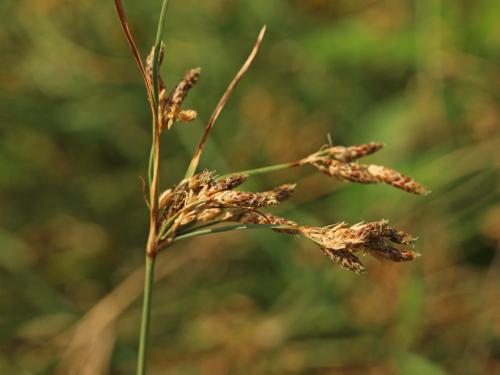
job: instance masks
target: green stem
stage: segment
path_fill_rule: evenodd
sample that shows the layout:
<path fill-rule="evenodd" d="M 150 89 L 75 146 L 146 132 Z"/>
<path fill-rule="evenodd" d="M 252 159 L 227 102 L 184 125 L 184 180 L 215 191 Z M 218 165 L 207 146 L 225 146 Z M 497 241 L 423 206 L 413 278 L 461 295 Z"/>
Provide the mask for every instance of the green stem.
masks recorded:
<path fill-rule="evenodd" d="M 223 232 L 240 230 L 259 229 L 269 229 L 278 228 L 285 229 L 291 226 L 286 225 L 272 224 L 235 224 L 221 227 L 202 229 L 191 232 L 181 235 L 177 236 L 173 241 L 174 242 L 194 237 L 205 235 L 218 233 Z"/>
<path fill-rule="evenodd" d="M 196 226 L 196 223 L 190 224 L 188 224 L 179 228 L 178 235 L 182 235 L 192 231 L 194 231 L 212 226 L 219 224 L 223 222 L 222 220 L 214 220 L 216 221 L 207 222 L 203 224 L 199 225 Z"/>
<path fill-rule="evenodd" d="M 299 166 L 301 165 L 300 162 L 295 161 L 297 162 L 291 162 L 280 164 L 263 167 L 259 168 L 236 172 L 227 174 L 219 177 L 220 178 L 226 177 L 231 175 L 238 174 L 254 175 L 267 173 Z"/>
<path fill-rule="evenodd" d="M 152 144 L 150 150 L 148 165 L 148 183 L 149 191 L 151 191 L 151 188 L 153 176 L 153 172 L 154 154 L 154 144 Z M 153 133 L 154 133 L 154 123 L 153 125 Z M 153 134 L 153 138 L 154 138 L 154 134 Z"/>
<path fill-rule="evenodd" d="M 153 106 L 156 111 L 158 111 L 159 93 L 158 81 L 159 61 L 159 56 L 161 44 L 161 39 L 163 32 L 165 22 L 167 3 L 168 5 L 168 0 L 163 0 L 155 41 L 155 45 L 153 55 L 152 77 L 153 91 Z M 154 145 L 152 145 L 150 152 L 149 162 L 148 169 L 148 178 L 150 189 L 151 189 L 152 178 L 153 174 L 153 163 L 154 159 L 153 155 L 154 151 Z M 155 135 L 155 126 L 159 126 L 156 123 L 156 118 L 159 116 L 156 114 L 153 120 L 152 135 L 154 141 Z"/>
<path fill-rule="evenodd" d="M 158 84 L 159 56 L 161 41 L 165 20 L 168 0 L 163 0 L 162 6 L 158 23 L 153 56 L 152 78 L 153 90 L 153 106 L 152 143 L 149 159 L 148 168 L 148 177 L 149 189 L 151 196 L 150 208 L 153 215 L 157 215 L 156 211 L 158 199 L 157 192 L 157 188 L 153 186 L 156 177 L 158 172 L 155 168 L 155 161 L 159 155 L 155 155 L 155 146 L 159 141 L 156 137 L 159 132 L 158 128 L 158 115 L 159 89 Z M 137 375 L 146 375 L 148 346 L 152 293 L 155 257 L 146 255 L 146 269 L 144 289 L 144 297 L 142 311 L 137 368 Z M 152 225 L 156 225 L 156 218 L 152 218 Z M 155 191 L 155 196 L 150 192 Z"/>
<path fill-rule="evenodd" d="M 146 375 L 147 359 L 148 347 L 149 331 L 151 311 L 151 302 L 153 285 L 154 273 L 155 258 L 146 256 L 146 264 L 145 277 L 144 292 L 142 312 L 140 334 L 137 368 L 137 375 Z"/>

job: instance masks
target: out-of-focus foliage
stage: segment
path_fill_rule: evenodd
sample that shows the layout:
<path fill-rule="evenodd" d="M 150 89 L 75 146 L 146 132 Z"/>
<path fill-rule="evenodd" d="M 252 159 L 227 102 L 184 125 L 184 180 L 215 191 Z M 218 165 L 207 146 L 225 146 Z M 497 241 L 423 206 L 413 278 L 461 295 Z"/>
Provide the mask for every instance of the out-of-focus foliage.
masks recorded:
<path fill-rule="evenodd" d="M 189 96 L 187 106 L 199 110 L 199 120 L 188 125 L 179 124 L 163 135 L 162 184 L 168 186 L 180 179 L 213 106 L 249 51 L 262 24 L 269 26 L 259 57 L 227 105 L 208 145 L 201 166 L 224 173 L 292 160 L 317 150 L 329 132 L 336 144 L 382 141 L 387 147 L 370 160 L 400 169 L 430 187 L 433 192 L 428 198 L 412 196 L 385 186 L 362 186 L 338 183 L 307 168 L 251 178 L 248 187 L 267 188 L 288 181 L 298 181 L 298 193 L 279 213 L 307 225 L 388 218 L 393 225 L 419 235 L 418 249 L 424 256 L 411 264 L 382 263 L 367 259 L 369 273 L 363 277 L 338 269 L 310 243 L 272 232 L 225 234 L 178 244 L 159 258 L 158 281 L 154 294 L 151 369 L 153 374 L 459 374 L 500 374 L 500 337 L 499 275 L 500 207 L 498 196 L 500 133 L 500 1 L 446 1 L 210 0 L 170 0 L 166 31 L 166 54 L 162 73 L 171 87 L 188 68 L 202 66 L 201 80 Z M 144 88 L 120 29 L 111 1 L 1 0 L 0 40 L 0 374 L 133 373 L 140 309 L 141 268 L 148 219 L 139 178 L 146 175 L 150 122 Z M 152 44 L 160 1 L 124 1 L 139 47 L 145 55 Z"/>

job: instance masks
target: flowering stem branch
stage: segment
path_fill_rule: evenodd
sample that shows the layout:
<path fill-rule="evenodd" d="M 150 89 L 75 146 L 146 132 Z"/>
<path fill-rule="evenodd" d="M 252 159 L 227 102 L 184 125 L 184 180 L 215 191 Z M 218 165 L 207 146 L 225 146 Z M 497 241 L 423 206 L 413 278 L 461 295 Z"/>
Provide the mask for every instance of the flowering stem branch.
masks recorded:
<path fill-rule="evenodd" d="M 254 175 L 267 173 L 276 171 L 290 168 L 295 167 L 302 165 L 300 161 L 294 161 L 296 162 L 291 162 L 273 165 L 259 168 L 241 171 L 236 172 L 227 174 L 219 177 L 219 178 L 223 178 L 231 175 L 236 174 Z"/>
<path fill-rule="evenodd" d="M 218 233 L 222 232 L 242 230 L 257 229 L 286 229 L 290 227 L 286 225 L 272 224 L 236 224 L 220 227 L 210 228 L 193 231 L 182 235 L 177 236 L 173 241 L 174 242 L 194 237 L 205 235 Z"/>

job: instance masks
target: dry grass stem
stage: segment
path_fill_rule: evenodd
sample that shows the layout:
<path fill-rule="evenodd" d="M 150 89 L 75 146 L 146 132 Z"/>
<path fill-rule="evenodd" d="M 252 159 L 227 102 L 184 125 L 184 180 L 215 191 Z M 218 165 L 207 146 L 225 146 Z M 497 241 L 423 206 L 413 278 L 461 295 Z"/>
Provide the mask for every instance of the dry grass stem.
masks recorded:
<path fill-rule="evenodd" d="M 242 66 L 228 86 L 214 110 L 206 126 L 205 131 L 197 147 L 190 163 L 186 177 L 192 176 L 195 172 L 199 163 L 200 157 L 209 134 L 220 114 L 230 96 L 253 62 L 258 52 L 266 30 L 266 26 L 263 26 L 258 35 L 257 40 L 251 52 Z"/>
<path fill-rule="evenodd" d="M 149 81 L 141 58 L 140 53 L 136 45 L 128 24 L 124 9 L 121 0 L 114 0 L 115 7 L 117 11 L 122 29 L 125 35 L 132 52 L 135 61 L 140 71 L 143 78 L 144 82 L 146 88 L 152 114 L 154 115 L 155 111 L 154 106 L 153 94 L 152 89 L 152 85 Z"/>

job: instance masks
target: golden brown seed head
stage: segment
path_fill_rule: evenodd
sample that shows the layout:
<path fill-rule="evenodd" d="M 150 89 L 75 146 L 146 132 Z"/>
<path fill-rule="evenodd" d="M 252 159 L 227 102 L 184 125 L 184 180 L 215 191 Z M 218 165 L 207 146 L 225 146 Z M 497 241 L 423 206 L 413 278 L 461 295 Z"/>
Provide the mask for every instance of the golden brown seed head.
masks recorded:
<path fill-rule="evenodd" d="M 207 193 L 208 194 L 213 194 L 218 192 L 227 190 L 231 190 L 235 188 L 244 183 L 247 179 L 249 175 L 243 174 L 233 174 L 226 177 L 220 179 L 212 184 Z"/>
<path fill-rule="evenodd" d="M 224 217 L 225 221 L 233 221 L 240 222 L 246 224 L 263 224 L 284 225 L 298 228 L 298 224 L 288 219 L 270 214 L 271 213 L 262 214 L 254 211 L 238 210 L 233 209 L 226 213 Z M 290 234 L 299 234 L 299 229 L 287 228 L 288 229 L 275 228 L 274 231 Z"/>
<path fill-rule="evenodd" d="M 272 206 L 276 205 L 283 200 L 288 198 L 292 193 L 295 186 L 291 184 L 286 184 L 269 191 L 256 193 L 250 192 L 244 192 L 227 190 L 216 193 L 211 196 L 211 199 L 218 204 L 219 204 L 231 207 L 254 208 L 259 208 Z"/>
<path fill-rule="evenodd" d="M 276 195 L 276 199 L 280 202 L 281 202 L 287 199 L 294 193 L 296 186 L 296 184 L 284 184 L 274 189 L 273 191 Z"/>
<path fill-rule="evenodd" d="M 187 110 L 182 110 L 178 113 L 177 118 L 179 121 L 184 122 L 189 122 L 195 120 L 197 116 L 197 112 L 194 110 L 189 109 Z"/>
<path fill-rule="evenodd" d="M 373 165 L 369 165 L 367 168 L 368 172 L 376 179 L 380 181 L 406 191 L 412 193 L 420 195 L 427 195 L 428 193 L 427 189 L 412 179 L 396 171 L 389 168 L 383 166 Z"/>
<path fill-rule="evenodd" d="M 366 270 L 364 266 L 356 255 L 349 251 L 340 249 L 341 250 L 330 249 L 321 247 L 321 249 L 325 255 L 329 256 L 334 262 L 338 264 L 342 267 L 352 271 L 356 273 L 364 273 Z"/>
<path fill-rule="evenodd" d="M 203 210 L 196 216 L 196 220 L 199 222 L 203 223 L 207 222 L 212 221 L 219 218 L 222 214 L 223 210 L 219 208 L 209 208 Z"/>
<path fill-rule="evenodd" d="M 375 165 L 366 165 L 353 162 L 347 163 L 336 160 L 323 158 L 319 158 L 312 163 L 317 169 L 331 177 L 335 177 L 341 180 L 345 180 L 358 183 L 370 184 L 371 183 L 385 183 L 408 192 L 420 195 L 425 195 L 428 193 L 426 188 L 410 178 L 396 171 L 386 167 Z"/>
<path fill-rule="evenodd" d="M 276 195 L 272 192 L 256 193 L 249 192 L 229 191 L 223 191 L 213 195 L 212 200 L 218 204 L 225 206 L 231 207 L 254 208 L 259 208 L 272 206 L 277 204 L 280 202 L 276 199 Z"/>
<path fill-rule="evenodd" d="M 216 172 L 205 170 L 204 171 L 195 175 L 187 180 L 187 186 L 188 186 L 190 190 L 197 192 L 204 188 L 208 188 L 212 183 L 214 179 L 215 173 Z"/>
<path fill-rule="evenodd" d="M 155 46 L 153 46 L 150 51 L 150 52 L 147 57 L 146 60 L 145 68 L 146 76 L 151 83 L 152 84 L 153 62 L 154 52 Z M 163 62 L 165 49 L 165 43 L 161 42 L 158 59 L 159 63 L 160 67 L 162 63 Z M 160 88 L 160 92 L 163 87 L 164 87 L 160 77 L 158 77 L 159 78 Z"/>
<path fill-rule="evenodd" d="M 190 121 L 196 118 L 196 112 L 192 110 L 182 111 L 181 106 L 190 90 L 195 84 L 198 81 L 201 69 L 199 67 L 186 72 L 184 76 L 173 89 L 167 97 L 166 92 L 160 92 L 159 113 L 160 127 L 162 130 L 166 128 L 169 129 L 176 120 L 186 121 Z"/>
<path fill-rule="evenodd" d="M 363 268 L 361 263 L 357 257 L 348 255 L 363 249 L 364 251 L 377 258 L 398 262 L 414 260 L 419 254 L 408 250 L 396 248 L 396 245 L 406 244 L 410 244 L 414 242 L 414 238 L 403 232 L 390 227 L 386 220 L 375 222 L 361 223 L 348 227 L 343 223 L 328 227 L 299 227 L 300 233 L 320 245 L 323 251 L 335 261 L 344 267 L 359 273 Z"/>
<path fill-rule="evenodd" d="M 375 142 L 371 142 L 366 144 L 356 145 L 347 147 L 339 146 L 330 147 L 324 150 L 328 153 L 328 155 L 337 160 L 345 162 L 350 162 L 360 158 L 374 153 L 380 150 L 383 146 L 383 144 Z"/>

